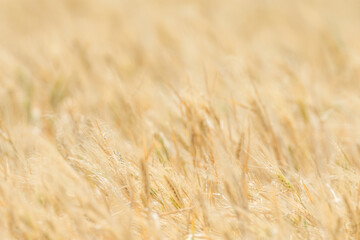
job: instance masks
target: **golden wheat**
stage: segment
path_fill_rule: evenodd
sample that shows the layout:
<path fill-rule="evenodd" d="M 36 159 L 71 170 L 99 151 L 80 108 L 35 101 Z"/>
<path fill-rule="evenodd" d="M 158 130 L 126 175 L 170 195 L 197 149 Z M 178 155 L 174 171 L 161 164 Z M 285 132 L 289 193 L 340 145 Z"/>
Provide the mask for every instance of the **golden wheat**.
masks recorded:
<path fill-rule="evenodd" d="M 298 1 L 276 0 L 186 0 L 182 1 L 168 0 L 61 0 L 0 0 L 0 239 L 360 239 L 360 24 L 360 2 L 355 0 L 310 0 Z"/>

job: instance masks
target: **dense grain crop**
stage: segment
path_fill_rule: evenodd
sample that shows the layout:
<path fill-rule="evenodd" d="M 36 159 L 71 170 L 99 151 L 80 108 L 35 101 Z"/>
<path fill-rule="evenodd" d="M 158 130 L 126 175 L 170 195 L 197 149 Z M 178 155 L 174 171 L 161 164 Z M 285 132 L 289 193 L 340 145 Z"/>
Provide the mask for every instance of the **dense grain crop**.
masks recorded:
<path fill-rule="evenodd" d="M 299 1 L 277 0 L 65 0 L 0 0 L 0 239 L 298 239 L 360 239 L 360 0 L 307 0 Z"/>

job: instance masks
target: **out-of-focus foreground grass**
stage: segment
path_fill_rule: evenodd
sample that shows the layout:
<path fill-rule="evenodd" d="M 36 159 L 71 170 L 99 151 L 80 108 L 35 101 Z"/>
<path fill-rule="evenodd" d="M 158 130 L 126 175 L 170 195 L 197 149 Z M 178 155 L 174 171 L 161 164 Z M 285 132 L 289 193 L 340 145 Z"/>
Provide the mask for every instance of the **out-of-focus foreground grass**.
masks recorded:
<path fill-rule="evenodd" d="M 360 2 L 356 0 L 273 1 L 213 0 L 61 0 L 0 0 L 0 239 L 360 239 Z"/>

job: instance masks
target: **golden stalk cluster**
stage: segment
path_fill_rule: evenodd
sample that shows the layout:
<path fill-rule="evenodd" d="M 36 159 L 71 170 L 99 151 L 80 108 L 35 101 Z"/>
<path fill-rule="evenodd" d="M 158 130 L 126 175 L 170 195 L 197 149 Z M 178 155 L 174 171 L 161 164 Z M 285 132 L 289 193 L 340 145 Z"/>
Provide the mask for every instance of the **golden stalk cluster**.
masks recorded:
<path fill-rule="evenodd" d="M 0 239 L 263 239 L 360 239 L 360 0 L 222 0 L 61 0 L 0 0 Z"/>

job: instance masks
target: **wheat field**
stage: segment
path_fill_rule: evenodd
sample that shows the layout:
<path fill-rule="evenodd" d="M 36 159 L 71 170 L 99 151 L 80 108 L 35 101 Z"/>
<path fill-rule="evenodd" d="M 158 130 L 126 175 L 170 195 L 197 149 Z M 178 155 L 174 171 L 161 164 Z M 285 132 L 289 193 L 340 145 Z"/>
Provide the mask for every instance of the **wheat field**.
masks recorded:
<path fill-rule="evenodd" d="M 360 1 L 354 0 L 190 0 L 0 0 L 0 239 L 195 239 L 360 239 Z"/>

